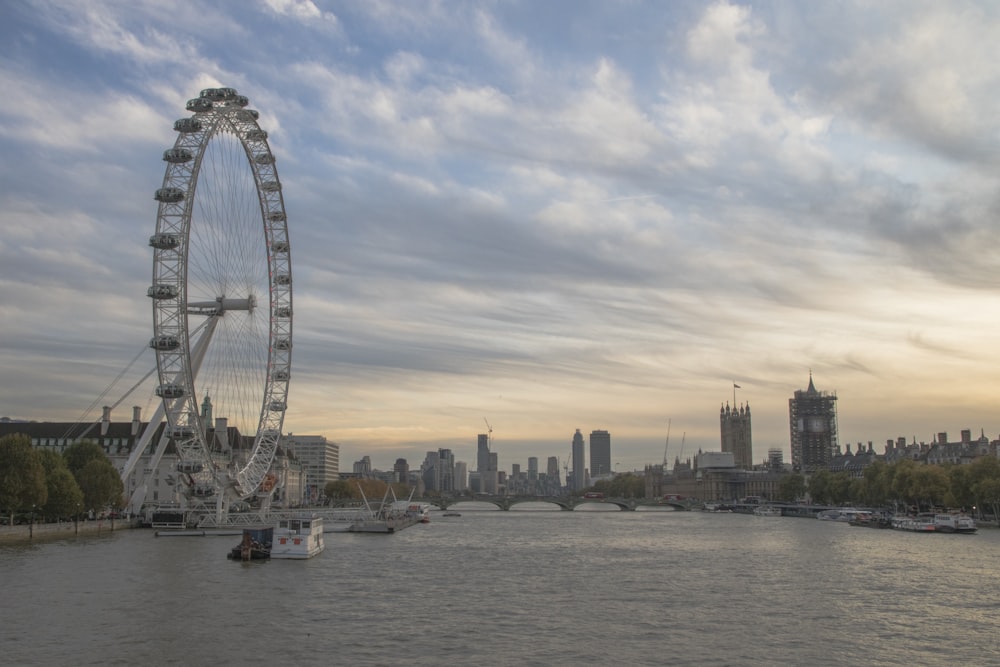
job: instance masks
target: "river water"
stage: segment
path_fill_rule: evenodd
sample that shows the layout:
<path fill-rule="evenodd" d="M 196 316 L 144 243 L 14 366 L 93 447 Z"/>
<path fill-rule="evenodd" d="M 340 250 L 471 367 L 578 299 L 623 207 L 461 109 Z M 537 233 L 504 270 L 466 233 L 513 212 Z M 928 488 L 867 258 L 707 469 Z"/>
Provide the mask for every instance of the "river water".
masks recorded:
<path fill-rule="evenodd" d="M 239 537 L 158 537 L 146 529 L 0 548 L 0 662 L 6 665 L 612 665 L 899 665 L 1000 665 L 997 612 L 1000 595 L 1000 530 L 984 529 L 972 536 L 921 534 L 859 528 L 817 520 L 665 511 L 482 511 L 459 505 L 460 518 L 432 513 L 432 521 L 393 535 L 326 534 L 326 551 L 309 561 L 231 562 L 224 555 Z"/>

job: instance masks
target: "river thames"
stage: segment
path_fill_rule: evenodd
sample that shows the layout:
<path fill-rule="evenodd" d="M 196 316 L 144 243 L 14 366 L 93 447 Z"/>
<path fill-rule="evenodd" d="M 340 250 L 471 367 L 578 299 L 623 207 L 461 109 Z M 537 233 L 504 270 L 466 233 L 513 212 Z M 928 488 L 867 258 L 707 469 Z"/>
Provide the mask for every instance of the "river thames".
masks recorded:
<path fill-rule="evenodd" d="M 886 665 L 910 666 L 1000 665 L 996 612 L 1000 586 L 1000 531 L 986 528 L 971 536 L 923 534 L 859 528 L 817 520 L 665 511 L 481 511 L 459 506 L 459 518 L 432 513 L 432 522 L 392 535 L 326 534 L 326 551 L 309 561 L 231 562 L 224 555 L 239 537 L 156 537 L 151 530 L 126 530 L 109 535 L 0 546 L 0 654 L 5 665 L 599 665 Z"/>

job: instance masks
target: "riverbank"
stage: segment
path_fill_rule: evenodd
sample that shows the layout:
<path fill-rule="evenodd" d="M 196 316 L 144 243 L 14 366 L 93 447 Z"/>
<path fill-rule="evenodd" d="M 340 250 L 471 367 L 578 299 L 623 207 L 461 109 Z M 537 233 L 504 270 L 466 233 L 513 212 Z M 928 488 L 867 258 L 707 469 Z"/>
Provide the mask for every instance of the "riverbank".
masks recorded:
<path fill-rule="evenodd" d="M 64 538 L 80 535 L 93 535 L 108 534 L 112 532 L 131 529 L 136 526 L 131 522 L 126 520 L 101 519 L 90 521 L 47 523 L 40 523 L 11 526 L 0 526 L 0 544 L 8 544 L 29 543 L 34 541 Z"/>

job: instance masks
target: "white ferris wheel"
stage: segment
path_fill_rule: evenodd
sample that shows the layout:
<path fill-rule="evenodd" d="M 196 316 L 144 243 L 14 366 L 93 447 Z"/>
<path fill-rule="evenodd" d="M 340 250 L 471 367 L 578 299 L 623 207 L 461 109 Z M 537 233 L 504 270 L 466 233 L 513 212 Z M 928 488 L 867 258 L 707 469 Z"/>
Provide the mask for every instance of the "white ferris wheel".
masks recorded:
<path fill-rule="evenodd" d="M 178 457 L 179 487 L 192 505 L 213 503 L 218 506 L 268 490 L 266 480 L 278 445 L 287 404 L 292 342 L 292 273 L 286 214 L 274 157 L 255 110 L 246 108 L 249 100 L 232 88 L 211 88 L 186 103 L 193 115 L 174 122 L 177 138 L 173 147 L 164 152 L 165 176 L 154 198 L 159 202 L 155 233 L 148 242 L 153 249 L 153 277 L 148 293 L 153 305 L 153 336 L 149 344 L 156 352 L 158 376 L 157 394 L 162 400 L 168 436 L 173 440 Z M 227 430 L 216 426 L 234 426 L 247 440 L 247 448 L 227 441 Z"/>

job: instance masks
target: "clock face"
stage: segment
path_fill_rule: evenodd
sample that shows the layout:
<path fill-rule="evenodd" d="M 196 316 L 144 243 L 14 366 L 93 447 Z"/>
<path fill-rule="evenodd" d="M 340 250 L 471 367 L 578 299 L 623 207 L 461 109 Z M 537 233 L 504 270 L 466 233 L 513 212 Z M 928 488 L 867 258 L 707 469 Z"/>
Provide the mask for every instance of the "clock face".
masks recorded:
<path fill-rule="evenodd" d="M 826 430 L 826 426 L 825 419 L 821 417 L 810 417 L 808 421 L 807 427 L 810 432 L 818 433 L 822 432 Z"/>

